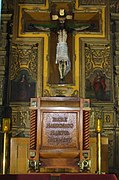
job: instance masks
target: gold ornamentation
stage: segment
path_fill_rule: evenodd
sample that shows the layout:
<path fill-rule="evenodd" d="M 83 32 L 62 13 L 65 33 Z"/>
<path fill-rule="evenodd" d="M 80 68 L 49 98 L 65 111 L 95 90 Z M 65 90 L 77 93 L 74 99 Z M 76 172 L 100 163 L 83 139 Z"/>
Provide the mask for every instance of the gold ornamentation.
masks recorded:
<path fill-rule="evenodd" d="M 114 13 L 118 13 L 119 11 L 119 1 L 117 0 L 115 1 L 111 1 L 110 4 L 110 11 Z"/>
<path fill-rule="evenodd" d="M 18 124 L 18 119 L 17 112 L 12 112 L 12 126 L 17 126 Z"/>
<path fill-rule="evenodd" d="M 89 5 L 90 4 L 100 4 L 98 5 L 103 4 L 105 4 L 105 0 L 81 0 L 80 3 L 81 4 L 85 4 Z"/>
<path fill-rule="evenodd" d="M 85 48 L 85 52 L 86 68 L 86 77 L 89 77 L 94 71 L 94 70 L 98 68 L 99 69 L 103 71 L 108 78 L 111 78 L 111 67 L 110 50 L 110 46 L 106 44 L 105 45 L 101 45 L 101 44 L 96 47 L 96 44 L 90 45 L 92 44 L 87 44 Z"/>
<path fill-rule="evenodd" d="M 2 130 L 5 134 L 6 133 L 10 131 L 10 118 L 3 118 L 2 123 Z"/>
<path fill-rule="evenodd" d="M 110 113 L 106 112 L 104 114 L 104 124 L 106 125 L 110 125 L 108 126 L 113 125 L 114 121 L 113 123 L 113 112 L 108 112 Z"/>
<path fill-rule="evenodd" d="M 28 107 L 22 106 L 24 107 L 19 106 L 17 107 L 12 107 L 12 126 L 13 130 L 12 128 L 12 133 L 14 137 L 17 136 L 18 136 L 24 133 L 24 132 L 26 133 L 28 133 L 24 131 L 26 130 L 27 131 L 26 129 L 30 127 L 29 115 L 29 111 Z"/>
<path fill-rule="evenodd" d="M 73 97 L 78 97 L 79 92 L 77 91 L 79 90 L 74 90 L 72 94 L 70 95 Z"/>
<path fill-rule="evenodd" d="M 46 1 L 42 0 L 18 0 L 18 3 L 29 4 L 39 4 L 44 6 L 47 2 L 46 3 L 47 0 Z"/>
<path fill-rule="evenodd" d="M 14 79 L 17 74 L 20 70 L 25 69 L 29 72 L 34 80 L 36 80 L 37 76 L 37 57 L 38 59 L 37 54 L 38 56 L 37 50 L 38 52 L 37 48 L 37 44 L 33 45 L 29 45 L 23 44 L 25 45 L 18 44 L 14 44 L 12 47 L 11 53 L 11 57 L 10 72 L 10 78 L 11 80 Z"/>
<path fill-rule="evenodd" d="M 99 133 L 101 132 L 102 128 L 102 121 L 99 117 L 96 122 L 96 132 Z"/>
<path fill-rule="evenodd" d="M 43 93 L 43 96 L 48 97 L 50 97 L 51 96 L 48 90 L 46 88 Z"/>
<path fill-rule="evenodd" d="M 51 86 L 51 92 L 52 96 L 62 96 L 60 97 L 65 96 L 71 96 L 72 93 L 73 95 L 72 91 L 74 90 L 70 87 L 62 86 L 64 87 L 60 86 L 59 87 L 57 86 Z"/>
<path fill-rule="evenodd" d="M 20 111 L 19 113 L 18 111 L 19 119 L 20 127 L 24 127 L 24 128 L 28 127 L 29 113 L 28 111 Z"/>

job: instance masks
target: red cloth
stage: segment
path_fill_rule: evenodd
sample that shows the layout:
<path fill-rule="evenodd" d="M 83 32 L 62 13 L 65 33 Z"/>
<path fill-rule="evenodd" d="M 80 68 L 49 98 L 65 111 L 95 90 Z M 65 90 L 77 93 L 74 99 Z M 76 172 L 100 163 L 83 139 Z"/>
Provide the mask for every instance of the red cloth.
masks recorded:
<path fill-rule="evenodd" d="M 6 174 L 4 175 L 0 175 L 0 180 L 50 180 L 51 175 L 49 174 Z"/>
<path fill-rule="evenodd" d="M 72 174 L 68 173 L 70 174 L 62 174 L 59 176 L 59 180 L 117 180 L 116 176 L 113 174 L 100 174 L 102 175 L 94 174 Z M 51 180 L 51 175 L 49 174 L 7 174 L 3 175 L 0 175 L 0 180 Z"/>
<path fill-rule="evenodd" d="M 117 180 L 116 176 L 113 174 L 100 174 L 102 175 L 96 174 L 61 174 L 60 179 L 61 180 L 79 180 L 77 179 L 82 180 Z"/>

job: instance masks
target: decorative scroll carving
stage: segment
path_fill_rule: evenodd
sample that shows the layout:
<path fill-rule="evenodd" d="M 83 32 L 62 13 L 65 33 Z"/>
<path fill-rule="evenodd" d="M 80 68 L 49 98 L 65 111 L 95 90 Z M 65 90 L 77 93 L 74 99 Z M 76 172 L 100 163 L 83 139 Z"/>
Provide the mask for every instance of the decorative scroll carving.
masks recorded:
<path fill-rule="evenodd" d="M 13 137 L 18 136 L 25 136 L 26 133 L 27 135 L 28 136 L 27 132 L 25 132 L 28 127 L 29 129 L 30 124 L 29 123 L 29 112 L 26 107 L 26 110 L 22 110 L 24 109 L 19 107 L 15 108 L 13 108 L 12 111 L 12 129 L 13 127 L 12 132 Z M 24 108 L 25 109 L 25 106 Z"/>
<path fill-rule="evenodd" d="M 106 0 L 80 0 L 79 3 L 83 5 L 84 4 L 90 5 L 91 4 L 100 4 L 98 5 L 103 4 L 105 4 Z"/>
<path fill-rule="evenodd" d="M 3 0 L 2 3 L 2 11 L 5 12 L 13 12 L 14 10 L 14 2 L 16 2 L 12 0 L 6 1 L 8 0 Z"/>
<path fill-rule="evenodd" d="M 98 47 L 95 46 L 97 45 L 93 45 L 87 44 L 85 48 L 85 52 L 86 68 L 86 77 L 89 77 L 90 74 L 94 72 L 94 70 L 98 68 L 102 70 L 105 74 L 107 77 L 111 78 L 111 68 L 110 53 L 110 46 L 108 45 L 98 45 Z"/>
<path fill-rule="evenodd" d="M 96 101 L 108 101 L 112 100 L 112 81 L 111 76 L 112 78 L 111 67 L 111 63 L 110 46 L 107 44 L 98 44 L 98 46 L 97 46 L 93 44 L 86 44 L 85 49 L 85 68 L 86 86 L 86 97 L 89 98 L 93 99 Z"/>
<path fill-rule="evenodd" d="M 19 3 L 23 3 L 26 4 L 24 3 L 29 4 L 45 4 L 46 2 L 46 0 L 18 0 Z"/>
<path fill-rule="evenodd" d="M 29 112 L 27 111 L 22 111 L 18 112 L 19 119 L 20 127 L 24 127 L 24 128 L 28 127 L 27 122 L 28 124 L 29 116 Z"/>
<path fill-rule="evenodd" d="M 114 123 L 113 112 L 104 112 L 104 125 L 106 126 L 110 126 L 108 127 L 114 126 Z"/>
<path fill-rule="evenodd" d="M 18 124 L 20 128 L 21 127 L 28 128 L 29 126 L 29 111 L 22 111 L 24 110 L 20 111 L 13 112 L 12 117 L 12 125 L 14 126 L 18 126 Z"/>
<path fill-rule="evenodd" d="M 12 112 L 12 126 L 18 126 L 18 117 L 17 112 Z"/>
<path fill-rule="evenodd" d="M 37 54 L 38 54 L 37 51 L 38 51 L 37 48 L 37 44 L 33 45 L 21 45 L 15 44 L 12 46 L 11 53 L 11 57 L 10 74 L 10 78 L 11 80 L 14 79 L 17 74 L 20 70 L 25 69 L 29 72 L 34 80 L 36 80 L 37 76 L 37 57 L 38 59 Z"/>
<path fill-rule="evenodd" d="M 78 90 L 76 90 L 72 91 L 72 88 L 65 87 L 67 88 L 63 87 L 65 88 L 61 87 L 57 88 L 53 87 L 55 88 L 52 87 L 51 91 L 52 95 L 50 93 L 47 89 L 44 90 L 43 95 L 44 97 L 57 96 L 62 97 L 63 96 L 67 96 L 65 95 L 69 96 L 71 93 L 71 97 L 78 97 L 79 93 Z"/>
<path fill-rule="evenodd" d="M 70 95 L 73 97 L 78 97 L 79 93 L 78 90 L 74 90 L 74 92 Z"/>
<path fill-rule="evenodd" d="M 56 96 L 63 97 L 67 96 L 78 97 L 78 90 L 74 90 L 76 91 L 74 93 L 73 88 L 69 87 L 65 87 L 61 86 L 57 87 L 55 86 L 51 86 L 51 93 L 52 95 L 50 96 Z"/>
<path fill-rule="evenodd" d="M 49 91 L 46 89 L 45 89 L 43 93 L 43 96 L 46 97 L 50 97 L 51 96 Z"/>
<path fill-rule="evenodd" d="M 112 0 L 110 4 L 110 11 L 114 13 L 118 13 L 119 11 L 119 1 L 117 0 Z"/>

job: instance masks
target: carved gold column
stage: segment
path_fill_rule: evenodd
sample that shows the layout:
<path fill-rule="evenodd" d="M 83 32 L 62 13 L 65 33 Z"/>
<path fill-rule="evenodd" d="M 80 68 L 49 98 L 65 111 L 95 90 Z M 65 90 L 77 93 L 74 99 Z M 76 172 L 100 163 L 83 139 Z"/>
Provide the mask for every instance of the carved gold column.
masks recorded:
<path fill-rule="evenodd" d="M 7 173 L 6 172 L 6 162 L 7 164 L 6 159 L 6 155 L 8 150 L 7 147 L 7 142 L 8 144 L 7 140 L 8 136 L 8 132 L 10 131 L 10 118 L 3 118 L 2 123 L 2 130 L 4 134 L 3 150 L 3 174 Z"/>
<path fill-rule="evenodd" d="M 101 174 L 102 173 L 101 160 L 101 133 L 102 127 L 102 123 L 101 119 L 98 118 L 97 121 L 96 126 L 97 138 L 97 142 L 98 154 L 97 152 L 98 158 L 98 172 L 97 170 L 98 174 Z"/>

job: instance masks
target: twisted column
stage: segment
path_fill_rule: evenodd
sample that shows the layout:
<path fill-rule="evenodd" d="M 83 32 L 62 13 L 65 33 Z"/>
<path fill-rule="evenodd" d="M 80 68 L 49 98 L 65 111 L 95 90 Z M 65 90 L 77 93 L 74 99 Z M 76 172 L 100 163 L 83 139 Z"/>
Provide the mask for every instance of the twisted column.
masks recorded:
<path fill-rule="evenodd" d="M 37 137 L 37 110 L 31 110 L 30 115 L 30 148 L 31 150 L 35 150 L 36 149 Z"/>
<path fill-rule="evenodd" d="M 89 148 L 89 121 L 90 115 L 89 111 L 84 111 L 83 114 L 83 148 L 84 150 L 88 150 Z"/>

